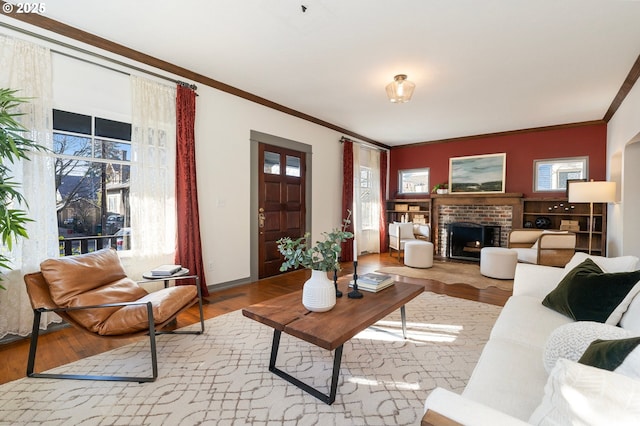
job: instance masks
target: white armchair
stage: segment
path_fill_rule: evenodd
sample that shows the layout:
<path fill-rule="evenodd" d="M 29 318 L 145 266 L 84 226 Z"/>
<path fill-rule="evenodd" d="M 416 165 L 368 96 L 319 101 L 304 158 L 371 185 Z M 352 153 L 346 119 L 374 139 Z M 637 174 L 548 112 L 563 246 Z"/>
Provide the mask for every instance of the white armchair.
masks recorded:
<path fill-rule="evenodd" d="M 564 267 L 575 254 L 576 242 L 576 234 L 568 231 L 560 231 L 533 229 L 524 229 L 520 230 L 512 230 L 509 235 L 508 247 L 517 251 L 519 262 L 549 266 Z"/>
<path fill-rule="evenodd" d="M 418 238 L 429 241 L 430 239 L 430 226 L 426 224 L 415 224 L 411 222 L 403 223 L 395 222 L 389 224 L 388 228 L 389 232 L 389 246 L 390 254 L 392 249 L 397 251 L 398 255 L 398 260 L 400 260 L 401 254 L 407 241 L 412 241 Z"/>

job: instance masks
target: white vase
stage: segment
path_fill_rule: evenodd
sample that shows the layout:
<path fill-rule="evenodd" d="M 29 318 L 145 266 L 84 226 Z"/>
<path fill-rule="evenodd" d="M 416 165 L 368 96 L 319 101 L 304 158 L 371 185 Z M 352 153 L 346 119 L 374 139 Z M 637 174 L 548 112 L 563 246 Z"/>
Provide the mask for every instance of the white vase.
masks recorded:
<path fill-rule="evenodd" d="M 336 295 L 333 281 L 328 278 L 325 271 L 312 270 L 312 276 L 303 284 L 302 302 L 304 307 L 310 311 L 317 312 L 324 312 L 333 308 L 336 303 Z"/>

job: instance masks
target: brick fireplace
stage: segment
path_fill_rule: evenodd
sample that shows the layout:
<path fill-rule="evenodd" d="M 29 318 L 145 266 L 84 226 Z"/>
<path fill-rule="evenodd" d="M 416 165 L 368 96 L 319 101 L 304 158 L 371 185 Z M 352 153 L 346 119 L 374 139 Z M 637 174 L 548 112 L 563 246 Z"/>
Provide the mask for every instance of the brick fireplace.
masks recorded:
<path fill-rule="evenodd" d="M 434 245 L 436 254 L 445 257 L 448 252 L 448 225 L 455 222 L 468 222 L 486 226 L 501 226 L 500 239 L 502 246 L 506 246 L 510 229 L 522 227 L 522 194 L 507 193 L 503 194 L 460 194 L 432 195 L 432 234 L 435 240 Z"/>

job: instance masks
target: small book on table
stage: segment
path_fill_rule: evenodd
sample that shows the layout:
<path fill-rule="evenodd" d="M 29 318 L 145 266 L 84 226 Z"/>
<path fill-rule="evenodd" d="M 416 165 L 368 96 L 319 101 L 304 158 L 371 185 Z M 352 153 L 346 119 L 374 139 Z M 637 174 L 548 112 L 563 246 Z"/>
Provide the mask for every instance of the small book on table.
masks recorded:
<path fill-rule="evenodd" d="M 366 291 L 375 292 L 379 291 L 393 284 L 394 280 L 392 276 L 383 274 L 375 273 L 369 273 L 358 276 L 357 285 L 358 283 L 358 288 Z M 353 281 L 351 281 L 349 286 L 353 288 Z"/>
<path fill-rule="evenodd" d="M 165 276 L 170 276 L 178 272 L 182 269 L 181 265 L 161 265 L 151 271 L 151 275 L 160 277 Z"/>

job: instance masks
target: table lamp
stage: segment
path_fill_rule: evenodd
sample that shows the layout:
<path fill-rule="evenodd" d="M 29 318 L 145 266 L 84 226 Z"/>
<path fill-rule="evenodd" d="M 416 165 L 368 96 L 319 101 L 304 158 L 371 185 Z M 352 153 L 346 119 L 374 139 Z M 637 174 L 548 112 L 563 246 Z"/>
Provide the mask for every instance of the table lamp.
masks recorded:
<path fill-rule="evenodd" d="M 604 203 L 615 202 L 616 192 L 616 182 L 596 181 L 592 180 L 588 182 L 569 182 L 569 188 L 568 201 L 577 203 L 580 202 L 588 202 L 590 205 L 590 217 L 588 225 L 589 236 L 588 253 L 591 254 L 592 248 L 593 216 L 593 203 Z"/>

